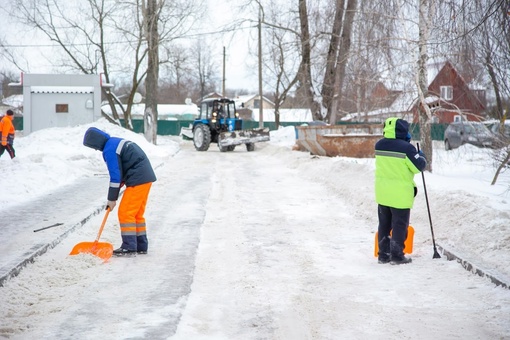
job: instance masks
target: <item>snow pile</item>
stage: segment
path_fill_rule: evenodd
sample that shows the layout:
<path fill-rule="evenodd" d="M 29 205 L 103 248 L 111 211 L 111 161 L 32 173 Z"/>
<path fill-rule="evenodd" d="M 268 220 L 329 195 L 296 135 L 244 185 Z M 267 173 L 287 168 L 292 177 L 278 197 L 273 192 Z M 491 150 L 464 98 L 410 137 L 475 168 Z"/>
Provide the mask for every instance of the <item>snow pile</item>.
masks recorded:
<path fill-rule="evenodd" d="M 14 143 L 17 157 L 11 161 L 6 152 L 0 159 L 0 168 L 5 175 L 2 184 L 2 190 L 9 195 L 0 195 L 0 205 L 6 207 L 23 203 L 37 197 L 45 195 L 82 177 L 87 177 L 107 173 L 102 157 L 98 157 L 99 151 L 83 146 L 83 137 L 86 130 L 92 126 L 102 129 L 112 136 L 121 137 L 134 141 L 153 159 L 164 158 L 178 150 L 178 143 L 171 141 L 172 147 L 163 149 L 147 142 L 143 136 L 109 123 L 104 118 L 94 123 L 66 128 L 51 128 L 33 132 L 27 136 L 22 136 L 18 131 Z"/>

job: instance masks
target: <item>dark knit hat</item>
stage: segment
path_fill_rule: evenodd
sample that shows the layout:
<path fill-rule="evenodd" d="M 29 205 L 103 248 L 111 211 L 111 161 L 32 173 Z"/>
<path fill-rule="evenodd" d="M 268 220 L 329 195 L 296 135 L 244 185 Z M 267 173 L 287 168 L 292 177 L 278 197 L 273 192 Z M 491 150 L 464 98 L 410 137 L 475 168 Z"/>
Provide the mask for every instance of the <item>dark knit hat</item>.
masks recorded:
<path fill-rule="evenodd" d="M 9 109 L 9 110 L 6 111 L 6 114 L 8 115 L 12 115 L 15 113 L 13 111 Z"/>

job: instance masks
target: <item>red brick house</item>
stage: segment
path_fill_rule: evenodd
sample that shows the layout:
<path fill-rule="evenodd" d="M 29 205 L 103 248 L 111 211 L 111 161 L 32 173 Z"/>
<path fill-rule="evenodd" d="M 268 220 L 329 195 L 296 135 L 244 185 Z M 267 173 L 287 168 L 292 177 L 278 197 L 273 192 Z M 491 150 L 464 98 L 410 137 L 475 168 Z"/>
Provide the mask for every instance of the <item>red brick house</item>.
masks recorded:
<path fill-rule="evenodd" d="M 429 80 L 427 104 L 432 110 L 434 123 L 449 123 L 460 120 L 478 121 L 486 119 L 486 106 L 485 89 L 474 89 L 471 81 L 467 81 L 457 70 L 450 61 L 435 67 L 430 65 L 428 69 Z M 392 116 L 402 118 L 415 123 L 419 122 L 417 109 L 418 95 L 414 87 L 411 91 L 394 90 L 387 87 L 382 82 L 378 82 L 371 91 L 365 104 L 371 109 L 367 112 L 351 112 L 340 120 L 345 121 L 382 122 L 387 118 Z"/>
<path fill-rule="evenodd" d="M 429 95 L 427 99 L 427 105 L 431 108 L 434 115 L 433 121 L 436 123 L 449 123 L 460 120 L 479 121 L 486 118 L 486 98 L 484 89 L 473 89 L 453 65 L 451 62 L 447 61 L 435 76 L 428 86 Z M 418 123 L 418 113 L 417 106 L 413 106 L 413 121 Z"/>

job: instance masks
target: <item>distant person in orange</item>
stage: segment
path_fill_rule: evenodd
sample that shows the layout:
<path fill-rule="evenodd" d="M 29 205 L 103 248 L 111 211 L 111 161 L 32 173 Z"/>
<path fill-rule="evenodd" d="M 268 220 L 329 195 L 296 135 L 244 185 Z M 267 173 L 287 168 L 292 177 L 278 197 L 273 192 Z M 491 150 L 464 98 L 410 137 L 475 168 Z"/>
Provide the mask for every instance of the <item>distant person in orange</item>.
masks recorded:
<path fill-rule="evenodd" d="M 15 151 L 13 147 L 13 143 L 15 134 L 15 131 L 13 123 L 14 114 L 12 110 L 7 110 L 6 115 L 1 119 L 0 124 L 0 137 L 1 141 L 0 150 L 0 158 L 2 155 L 6 149 L 12 160 L 15 156 Z"/>

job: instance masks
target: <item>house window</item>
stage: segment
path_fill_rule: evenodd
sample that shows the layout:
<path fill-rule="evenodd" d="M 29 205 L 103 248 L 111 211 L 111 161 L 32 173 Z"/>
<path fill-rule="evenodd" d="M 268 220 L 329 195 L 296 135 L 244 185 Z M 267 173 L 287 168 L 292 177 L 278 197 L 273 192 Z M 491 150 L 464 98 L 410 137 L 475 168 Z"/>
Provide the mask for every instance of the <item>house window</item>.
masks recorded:
<path fill-rule="evenodd" d="M 453 98 L 453 87 L 451 86 L 441 86 L 440 89 L 441 94 L 441 98 L 445 100 L 452 100 Z"/>
<path fill-rule="evenodd" d="M 70 105 L 66 104 L 56 104 L 56 113 L 68 113 L 69 111 L 68 106 Z"/>
<path fill-rule="evenodd" d="M 254 99 L 254 108 L 256 108 L 256 109 L 260 108 L 260 99 Z"/>
<path fill-rule="evenodd" d="M 463 120 L 461 115 L 455 115 L 453 121 L 456 122 L 462 122 Z"/>

